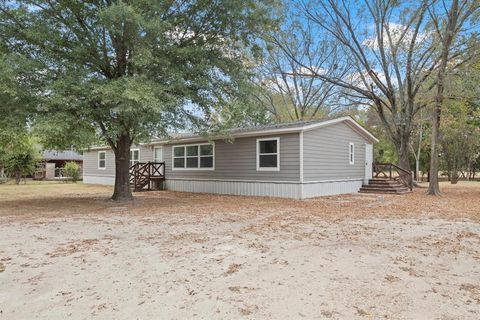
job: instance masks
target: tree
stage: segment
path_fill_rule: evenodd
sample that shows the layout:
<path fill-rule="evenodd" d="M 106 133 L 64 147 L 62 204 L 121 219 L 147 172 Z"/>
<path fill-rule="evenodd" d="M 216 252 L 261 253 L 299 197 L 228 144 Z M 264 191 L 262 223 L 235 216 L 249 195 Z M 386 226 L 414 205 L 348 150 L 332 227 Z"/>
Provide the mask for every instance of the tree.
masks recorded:
<path fill-rule="evenodd" d="M 267 38 L 265 58 L 258 69 L 259 75 L 257 81 L 262 89 L 257 97 L 273 116 L 276 121 L 296 121 L 325 118 L 339 108 L 339 88 L 331 83 L 312 76 L 308 77 L 303 76 L 310 71 L 296 62 L 303 61 L 306 65 L 315 67 L 317 72 L 326 73 L 340 78 L 346 76 L 350 68 L 342 64 L 334 42 L 326 40 L 317 40 L 322 36 L 299 30 L 299 21 L 293 21 L 281 31 L 277 31 Z M 287 47 L 291 50 L 286 54 L 282 48 Z M 303 33 L 302 38 L 297 35 Z"/>
<path fill-rule="evenodd" d="M 475 161 L 478 157 L 480 153 L 480 129 L 464 121 L 456 119 L 444 119 L 445 126 L 443 127 L 440 140 L 441 152 L 441 161 L 450 178 L 451 183 L 453 184 L 457 183 L 459 176 L 459 172 L 468 170 L 470 163 Z"/>
<path fill-rule="evenodd" d="M 477 56 L 474 60 L 470 61 L 454 72 L 446 74 L 444 94 L 444 101 L 442 107 L 442 119 L 439 137 L 440 156 L 439 169 L 448 172 L 451 183 L 456 183 L 459 177 L 459 172 L 465 179 L 472 179 L 477 168 L 480 156 L 480 89 L 478 86 L 480 79 L 480 58 Z"/>
<path fill-rule="evenodd" d="M 0 161 L 3 165 L 7 176 L 14 177 L 16 184 L 20 183 L 21 179 L 33 173 L 39 160 L 39 156 L 38 152 L 35 148 L 31 137 L 27 135 L 20 135 L 16 134 L 7 144 L 0 146 Z"/>
<path fill-rule="evenodd" d="M 162 0 L 122 1 L 95 0 L 91 1 L 27 0 L 23 1 L 3 1 L 0 6 L 1 18 L 0 37 L 10 50 L 43 64 L 42 74 L 47 75 L 50 81 L 38 94 L 42 99 L 40 110 L 53 115 L 75 119 L 66 123 L 73 132 L 77 123 L 90 124 L 115 153 L 115 184 L 112 200 L 131 200 L 132 196 L 128 182 L 130 145 L 142 139 L 147 139 L 152 135 L 166 135 L 168 129 L 190 125 L 198 131 L 222 125 L 218 117 L 223 106 L 235 100 L 243 84 L 249 80 L 251 60 L 256 57 L 256 35 L 273 27 L 274 0 L 216 1 L 200 0 L 184 1 Z"/>
<path fill-rule="evenodd" d="M 477 15 L 480 8 L 480 4 L 478 1 L 464 0 L 452 0 L 451 5 L 448 9 L 443 2 L 444 12 L 439 15 L 435 6 L 429 8 L 429 12 L 437 35 L 440 39 L 441 45 L 441 51 L 438 69 L 436 79 L 436 90 L 435 101 L 432 116 L 431 151 L 430 170 L 430 179 L 427 194 L 432 195 L 439 195 L 440 191 L 438 179 L 438 166 L 439 162 L 438 157 L 438 146 L 442 107 L 444 100 L 444 82 L 447 71 L 447 66 L 451 58 L 452 46 L 459 35 L 462 32 L 463 26 L 470 17 Z"/>
<path fill-rule="evenodd" d="M 346 78 L 317 71 L 315 66 L 310 66 L 304 61 L 296 59 L 297 63 L 310 71 L 304 76 L 313 76 L 345 89 L 345 94 L 353 103 L 368 105 L 374 108 L 379 117 L 387 135 L 395 146 L 401 167 L 410 169 L 409 149 L 414 120 L 419 111 L 427 106 L 421 97 L 435 86 L 431 79 L 438 66 L 440 59 L 437 40 L 428 19 L 428 10 L 432 5 L 432 1 L 425 0 L 407 3 L 395 1 L 379 0 L 365 1 L 364 7 L 358 8 L 356 2 L 345 0 L 326 0 L 317 2 L 301 1 L 299 10 L 308 21 L 303 28 L 308 31 L 318 29 L 338 43 L 339 52 L 343 52 L 345 63 L 351 65 L 354 70 Z M 291 58 L 295 58 L 293 48 L 283 45 L 283 49 Z M 449 62 L 459 56 L 451 55 Z"/>

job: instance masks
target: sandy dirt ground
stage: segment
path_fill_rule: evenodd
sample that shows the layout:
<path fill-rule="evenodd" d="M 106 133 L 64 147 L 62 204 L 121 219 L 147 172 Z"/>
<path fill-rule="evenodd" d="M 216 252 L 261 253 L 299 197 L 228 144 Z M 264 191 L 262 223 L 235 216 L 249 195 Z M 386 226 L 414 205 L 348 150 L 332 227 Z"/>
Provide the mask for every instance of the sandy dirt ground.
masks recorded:
<path fill-rule="evenodd" d="M 0 186 L 0 319 L 356 319 L 480 319 L 480 183 L 461 183 L 457 186 L 441 185 L 444 193 L 441 198 L 427 197 L 423 188 L 405 196 L 347 195 L 300 201 L 279 199 L 206 195 L 168 192 L 137 193 L 134 203 L 122 205 L 107 200 L 111 189 L 105 187 L 64 184 Z"/>

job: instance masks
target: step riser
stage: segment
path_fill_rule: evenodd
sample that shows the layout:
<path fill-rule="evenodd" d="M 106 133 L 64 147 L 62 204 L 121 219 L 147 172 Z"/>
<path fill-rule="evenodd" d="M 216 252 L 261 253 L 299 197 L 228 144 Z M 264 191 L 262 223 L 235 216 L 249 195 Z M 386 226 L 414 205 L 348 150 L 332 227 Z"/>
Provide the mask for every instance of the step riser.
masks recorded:
<path fill-rule="evenodd" d="M 394 192 L 401 191 L 399 192 L 408 191 L 410 190 L 406 188 L 384 189 L 376 188 L 365 188 L 363 187 L 359 189 L 362 191 L 381 191 Z"/>
<path fill-rule="evenodd" d="M 360 193 L 377 194 L 384 194 L 397 195 L 401 195 L 410 193 L 409 191 L 401 192 L 394 192 L 378 191 L 359 191 Z"/>
<path fill-rule="evenodd" d="M 370 186 L 387 187 L 405 187 L 405 186 L 399 183 L 395 184 L 382 184 L 371 183 L 367 184 Z"/>
<path fill-rule="evenodd" d="M 369 184 L 373 184 L 371 183 L 378 184 L 389 184 L 402 183 L 396 180 L 380 181 L 372 180 L 374 181 L 370 180 L 369 179 Z"/>
<path fill-rule="evenodd" d="M 362 187 L 361 190 L 381 191 L 383 190 L 388 191 L 409 191 L 409 189 L 407 188 L 380 188 L 366 187 Z"/>
<path fill-rule="evenodd" d="M 410 189 L 398 181 L 393 179 L 375 178 L 374 179 L 370 179 L 368 185 L 363 185 L 359 191 L 360 193 L 381 194 L 393 194 L 397 195 L 410 193 Z"/>

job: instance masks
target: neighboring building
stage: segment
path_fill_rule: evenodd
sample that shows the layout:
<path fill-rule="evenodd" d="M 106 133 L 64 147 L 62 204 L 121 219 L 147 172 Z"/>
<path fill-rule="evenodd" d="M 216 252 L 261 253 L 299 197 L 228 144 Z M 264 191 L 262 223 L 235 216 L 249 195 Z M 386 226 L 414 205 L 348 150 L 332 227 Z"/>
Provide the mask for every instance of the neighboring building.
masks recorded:
<path fill-rule="evenodd" d="M 60 151 L 54 150 L 45 150 L 41 151 L 41 161 L 37 167 L 34 177 L 36 179 L 44 179 L 51 180 L 57 178 L 62 178 L 62 169 L 66 162 L 76 162 L 82 171 L 83 165 L 83 156 L 73 150 L 64 150 Z"/>
<path fill-rule="evenodd" d="M 223 137 L 214 138 L 210 141 L 198 135 L 182 135 L 168 140 L 156 139 L 147 144 L 141 144 L 131 148 L 131 164 L 138 162 L 165 161 L 164 186 L 166 190 L 257 196 L 269 196 L 301 199 L 327 195 L 358 192 L 364 182 L 372 178 L 373 144 L 379 141 L 349 116 L 333 120 L 297 122 L 231 130 L 227 140 Z M 84 153 L 84 164 L 83 179 L 85 183 L 113 185 L 115 170 L 114 154 L 109 147 L 93 147 Z"/>

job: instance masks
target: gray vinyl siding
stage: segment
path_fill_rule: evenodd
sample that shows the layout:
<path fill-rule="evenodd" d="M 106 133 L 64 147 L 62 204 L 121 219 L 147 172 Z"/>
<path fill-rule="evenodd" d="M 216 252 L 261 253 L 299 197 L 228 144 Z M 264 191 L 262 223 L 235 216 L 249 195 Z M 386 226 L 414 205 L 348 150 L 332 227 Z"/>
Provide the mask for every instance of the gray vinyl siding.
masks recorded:
<path fill-rule="evenodd" d="M 83 175 L 108 176 L 115 176 L 115 157 L 113 151 L 110 149 L 104 149 L 106 150 L 97 150 L 85 151 L 83 154 L 83 168 L 84 166 Z M 106 169 L 98 169 L 98 153 L 101 151 L 106 151 Z"/>
<path fill-rule="evenodd" d="M 166 179 L 203 179 L 253 181 L 286 181 L 299 182 L 300 178 L 300 158 L 299 154 L 300 148 L 299 137 L 299 133 L 293 133 L 270 136 L 238 138 L 231 143 L 220 140 L 215 141 L 215 170 L 172 170 L 172 145 L 165 145 L 163 152 L 166 165 Z M 256 144 L 258 138 L 267 138 L 269 137 L 280 137 L 280 171 L 256 171 Z M 175 145 L 184 145 L 184 143 L 179 143 Z"/>
<path fill-rule="evenodd" d="M 83 174 L 87 176 L 115 176 L 115 157 L 113 151 L 110 149 L 106 149 L 102 150 L 95 150 L 85 151 L 83 154 Z M 132 149 L 139 149 L 139 158 L 141 162 L 153 161 L 153 147 L 149 146 L 132 146 L 131 150 Z M 106 169 L 98 169 L 98 151 L 106 151 Z"/>
<path fill-rule="evenodd" d="M 334 180 L 364 178 L 365 174 L 365 146 L 366 140 L 345 123 L 339 123 L 334 125 L 309 131 L 304 132 L 303 149 L 304 147 L 304 182 L 315 181 Z M 354 152 L 354 165 L 349 165 L 349 142 L 355 143 Z"/>

